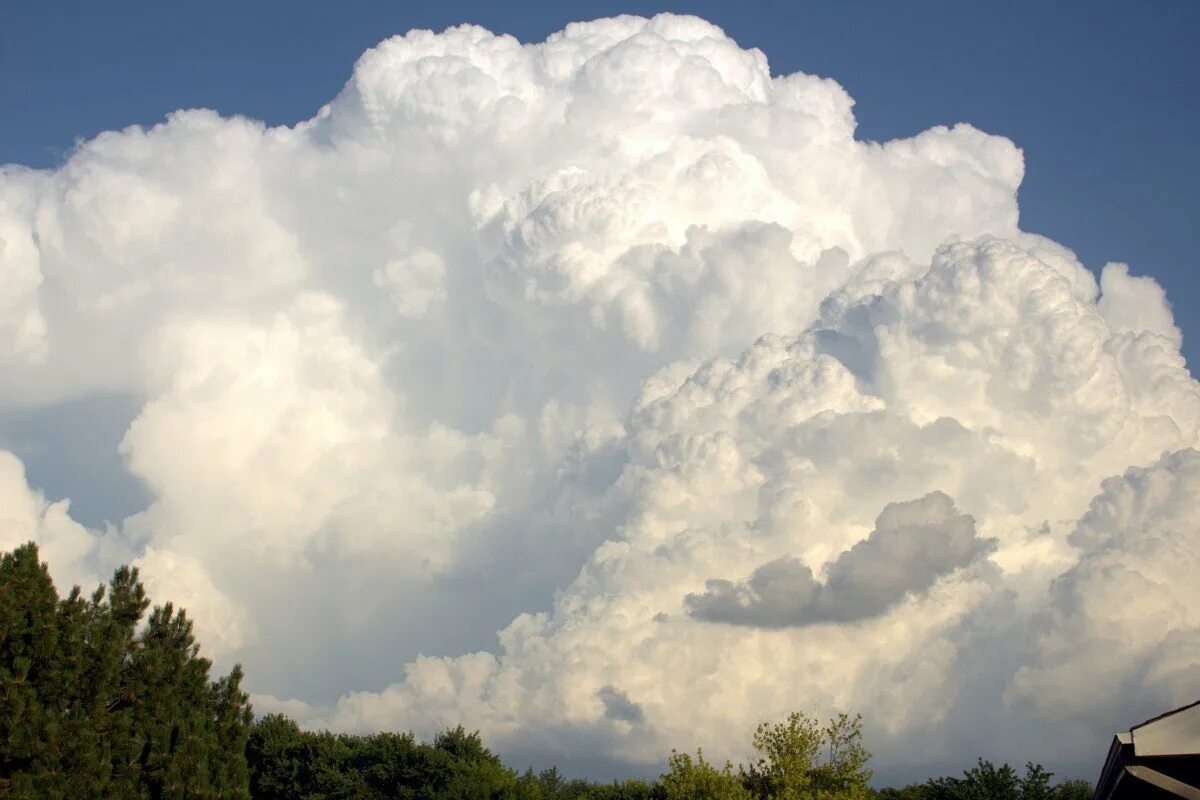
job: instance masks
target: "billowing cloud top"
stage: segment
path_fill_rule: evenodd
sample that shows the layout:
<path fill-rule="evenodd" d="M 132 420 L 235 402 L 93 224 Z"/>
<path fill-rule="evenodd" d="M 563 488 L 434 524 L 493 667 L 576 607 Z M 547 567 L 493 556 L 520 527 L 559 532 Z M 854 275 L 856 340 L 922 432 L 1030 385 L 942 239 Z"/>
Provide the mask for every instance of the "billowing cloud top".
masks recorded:
<path fill-rule="evenodd" d="M 60 583 L 91 582 L 125 559 L 140 565 L 154 595 L 189 607 L 208 655 L 246 662 L 257 705 L 342 729 L 477 727 L 502 751 L 570 765 L 573 753 L 633 765 L 697 743 L 736 759 L 756 721 L 789 711 L 863 710 L 880 765 L 962 763 L 976 754 L 1064 763 L 1094 757 L 1107 732 L 1200 692 L 1200 597 L 1197 593 L 1200 388 L 1187 371 L 1167 300 L 1154 281 L 1109 264 L 1098 281 L 1067 249 L 1017 227 L 1023 156 L 1011 142 L 961 124 L 882 144 L 855 140 L 851 98 L 831 79 L 771 75 L 765 58 L 700 19 L 667 15 L 577 23 L 533 46 L 471 26 L 391 38 L 362 56 L 344 90 L 311 120 L 280 129 L 196 109 L 82 143 L 56 171 L 5 167 L 0 175 L 0 360 L 5 412 L 84 413 L 91 398 L 121 396 L 134 408 L 119 453 L 152 499 L 100 532 L 31 485 L 18 458 L 0 452 L 0 548 L 38 539 Z"/>

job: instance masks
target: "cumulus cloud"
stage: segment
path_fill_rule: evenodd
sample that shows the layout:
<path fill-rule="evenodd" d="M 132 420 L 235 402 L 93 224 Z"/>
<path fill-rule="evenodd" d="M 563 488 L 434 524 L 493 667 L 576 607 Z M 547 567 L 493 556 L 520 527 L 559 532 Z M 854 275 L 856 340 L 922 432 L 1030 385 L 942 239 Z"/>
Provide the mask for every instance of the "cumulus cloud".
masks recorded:
<path fill-rule="evenodd" d="M 763 337 L 739 357 L 670 367 L 646 382 L 627 422 L 627 458 L 622 473 L 599 501 L 598 515 L 618 508 L 613 537 L 599 547 L 548 612 L 520 616 L 500 634 L 500 657 L 419 660 L 406 667 L 406 678 L 379 695 L 346 697 L 324 721 L 355 728 L 368 712 L 414 725 L 447 723 L 464 710 L 503 740 L 528 736 L 542 718 L 581 728 L 601 724 L 606 712 L 596 693 L 616 685 L 644 709 L 646 723 L 634 732 L 613 731 L 611 750 L 634 760 L 671 742 L 704 741 L 731 754 L 761 715 L 798 702 L 821 708 L 864 707 L 875 729 L 881 755 L 905 753 L 914 732 L 933 739 L 925 758 L 964 758 L 957 748 L 979 738 L 979 707 L 986 707 L 993 727 L 1029 732 L 1037 715 L 1025 715 L 1009 687 L 1024 664 L 1012 662 L 1013 622 L 1045 606 L 1051 581 L 1078 560 L 1075 525 L 1115 463 L 1154 461 L 1162 451 L 1194 443 L 1196 388 L 1177 361 L 1130 363 L 1123 350 L 1139 342 L 1168 347 L 1159 334 L 1115 332 L 1057 268 L 1011 242 L 984 240 L 940 249 L 926 272 L 867 293 L 852 285 L 824 304 L 821 317 L 797 338 Z M 758 626 L 715 626 L 692 615 L 730 610 L 726 593 L 700 594 L 715 567 L 746 575 L 766 563 L 737 613 L 761 612 Z M 1087 694 L 1063 710 L 1116 724 L 1125 705 Z M 878 573 L 881 551 L 894 553 L 923 536 L 947 552 L 913 548 L 905 571 Z M 831 561 L 826 582 L 800 598 L 786 580 Z M 782 625 L 782 606 L 794 621 L 824 619 L 799 635 Z M 1149 367 L 1171 391 L 1147 391 L 1139 376 Z M 1081 756 L 1049 738 L 1045 750 L 1060 759 Z M 1192 691 L 1189 674 L 1175 671 L 1173 690 Z M 923 493 L 873 519 L 868 510 Z M 957 733 L 974 719 L 974 736 Z"/>
<path fill-rule="evenodd" d="M 0 456 L 0 542 L 41 541 L 59 582 L 93 582 L 118 563 L 137 563 L 157 596 L 187 605 L 210 657 L 243 662 L 261 705 L 342 729 L 477 727 L 504 752 L 566 762 L 574 744 L 613 769 L 696 744 L 736 758 L 758 719 L 791 710 L 863 709 L 880 764 L 966 762 L 1001 729 L 1024 743 L 1042 735 L 1048 760 L 1092 757 L 1057 729 L 1085 718 L 1114 729 L 1200 688 L 1184 572 L 1198 565 L 1185 541 L 1186 505 L 1147 487 L 1177 485 L 1183 498 L 1200 416 L 1200 389 L 1186 368 L 1168 300 L 1154 280 L 1110 264 L 1098 279 L 1063 246 L 1018 228 L 1023 156 L 1012 142 L 962 124 L 883 143 L 856 140 L 851 97 L 830 78 L 771 74 L 766 58 L 698 18 L 667 15 L 576 23 L 534 45 L 470 26 L 391 37 L 363 55 L 341 93 L 310 119 L 285 128 L 193 109 L 83 142 L 57 170 L 0 170 L 0 441 L 14 440 L 19 420 L 68 408 L 81 419 L 98 396 L 129 408 L 119 460 L 149 501 L 87 528 L 12 455 Z M 1132 588 L 1167 587 L 1143 607 L 1136 648 L 1062 692 L 1063 678 L 1123 624 L 1096 599 L 1108 579 Z M 1091 688 L 1112 678 L 1147 686 L 1120 703 Z"/>
<path fill-rule="evenodd" d="M 1119 689 L 1120 701 L 1133 714 L 1139 707 L 1176 706 L 1191 700 L 1200 665 L 1195 659 L 1200 638 L 1200 592 L 1191 576 L 1200 558 L 1196 534 L 1200 493 L 1200 452 L 1189 449 L 1167 454 L 1150 466 L 1131 468 L 1121 476 L 1108 478 L 1070 535 L 1070 540 L 1082 553 L 1077 563 L 1053 581 L 1048 605 L 1035 616 L 1031 639 L 1032 657 L 1017 672 L 1007 693 L 1010 700 L 1040 715 L 1050 715 L 1061 709 L 1090 709 L 1088 694 L 1102 684 Z"/>
<path fill-rule="evenodd" d="M 97 544 L 96 537 L 70 518 L 68 501 L 52 502 L 28 485 L 23 464 L 12 452 L 0 451 L 0 550 L 8 551 L 30 541 L 38 541 L 43 557 L 51 562 L 51 574 L 61 591 L 69 590 L 73 584 L 94 582 L 95 574 L 89 569 L 88 560 Z"/>
<path fill-rule="evenodd" d="M 977 538 L 973 518 L 957 512 L 951 499 L 941 492 L 933 492 L 918 500 L 889 504 L 878 517 L 873 532 L 827 565 L 825 582 L 817 583 L 810 568 L 794 557 L 785 556 L 758 567 L 744 584 L 718 579 L 707 581 L 704 594 L 690 594 L 684 599 L 691 615 L 702 620 L 771 627 L 829 622 L 851 622 L 880 614 L 908 594 L 926 591 L 939 578 L 967 565 L 990 550 L 994 543 Z"/>

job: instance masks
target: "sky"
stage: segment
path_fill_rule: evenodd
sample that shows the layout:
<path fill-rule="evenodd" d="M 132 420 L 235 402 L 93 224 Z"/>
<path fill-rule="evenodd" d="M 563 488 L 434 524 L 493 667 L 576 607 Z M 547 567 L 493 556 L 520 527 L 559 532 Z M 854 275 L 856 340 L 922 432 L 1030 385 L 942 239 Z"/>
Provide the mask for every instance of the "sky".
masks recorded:
<path fill-rule="evenodd" d="M 597 777 L 656 771 L 672 746 L 740 759 L 756 721 L 790 711 L 863 711 L 880 777 L 900 780 L 965 767 L 979 754 L 1091 777 L 1112 731 L 1194 698 L 1200 686 L 1197 512 L 1200 388 L 1186 367 L 1195 328 L 1190 223 L 1198 211 L 1194 42 L 1200 15 L 1193 4 L 1010 3 L 990 10 L 953 4 L 454 5 L 446 4 L 8 4 L 0 14 L 0 104 L 11 123 L 0 132 L 0 437 L 0 548 L 38 540 L 60 585 L 97 582 L 118 563 L 137 563 L 153 595 L 188 607 L 216 664 L 245 663 L 256 707 L 345 731 L 476 726 L 508 758 Z"/>

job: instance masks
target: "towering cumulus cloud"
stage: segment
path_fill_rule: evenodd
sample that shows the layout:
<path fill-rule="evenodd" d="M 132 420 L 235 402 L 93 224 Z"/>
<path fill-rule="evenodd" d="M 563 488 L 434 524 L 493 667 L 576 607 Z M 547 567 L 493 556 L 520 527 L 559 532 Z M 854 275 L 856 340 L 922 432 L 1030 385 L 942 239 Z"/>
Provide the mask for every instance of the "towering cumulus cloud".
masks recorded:
<path fill-rule="evenodd" d="M 533 46 L 474 27 L 394 36 L 362 56 L 344 90 L 310 120 L 279 129 L 198 109 L 84 142 L 54 171 L 6 167 L 0 175 L 0 432 L 13 441 L 29 415 L 87 414 L 88 403 L 117 396 L 132 409 L 119 456 L 151 500 L 109 524 L 75 518 L 13 454 L 0 453 L 0 546 L 40 540 L 59 582 L 93 581 L 124 559 L 138 563 L 156 595 L 190 608 L 209 656 L 245 662 L 257 705 L 342 729 L 477 727 L 504 753 L 592 769 L 640 766 L 697 743 L 736 759 L 756 721 L 791 710 L 863 710 L 880 767 L 960 764 L 976 754 L 1062 763 L 1095 758 L 1097 735 L 1200 693 L 1200 598 L 1197 594 L 1200 388 L 1187 371 L 1166 297 L 1153 280 L 1109 264 L 1096 280 L 1068 249 L 1018 228 L 1022 153 L 1009 141 L 960 124 L 885 143 L 855 140 L 852 101 L 836 82 L 803 74 L 772 76 L 765 57 L 697 18 L 666 16 L 577 23 Z"/>

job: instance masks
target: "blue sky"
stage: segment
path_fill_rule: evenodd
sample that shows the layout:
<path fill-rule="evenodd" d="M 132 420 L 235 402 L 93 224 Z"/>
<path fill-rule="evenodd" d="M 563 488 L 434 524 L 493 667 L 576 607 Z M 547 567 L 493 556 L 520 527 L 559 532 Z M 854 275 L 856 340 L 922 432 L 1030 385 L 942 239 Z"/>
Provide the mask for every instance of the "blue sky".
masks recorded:
<path fill-rule="evenodd" d="M 51 3 L 6 3 L 0 13 L 0 105 L 7 123 L 0 127 L 0 161 L 47 167 L 58 162 L 76 139 L 133 123 L 152 124 L 175 108 L 204 106 L 282 124 L 306 118 L 339 90 L 359 53 L 384 37 L 416 27 L 436 29 L 468 21 L 533 42 L 573 20 L 626 12 L 646 15 L 665 10 L 699 14 L 720 25 L 743 45 L 763 49 L 777 74 L 801 70 L 838 79 L 855 99 L 860 138 L 882 139 L 913 134 L 935 124 L 963 121 L 1011 138 L 1024 149 L 1028 169 L 1021 193 L 1022 227 L 1071 246 L 1093 270 L 1111 260 L 1128 261 L 1136 274 L 1152 274 L 1163 284 L 1175 308 L 1190 364 L 1200 352 L 1200 317 L 1190 312 L 1200 300 L 1192 232 L 1200 212 L 1200 152 L 1197 148 L 1200 3 L 1010 2 L 991 5 L 951 2 L 738 3 L 700 2 L 671 3 L 443 2 L 209 2 L 196 4 L 68 1 Z"/>

